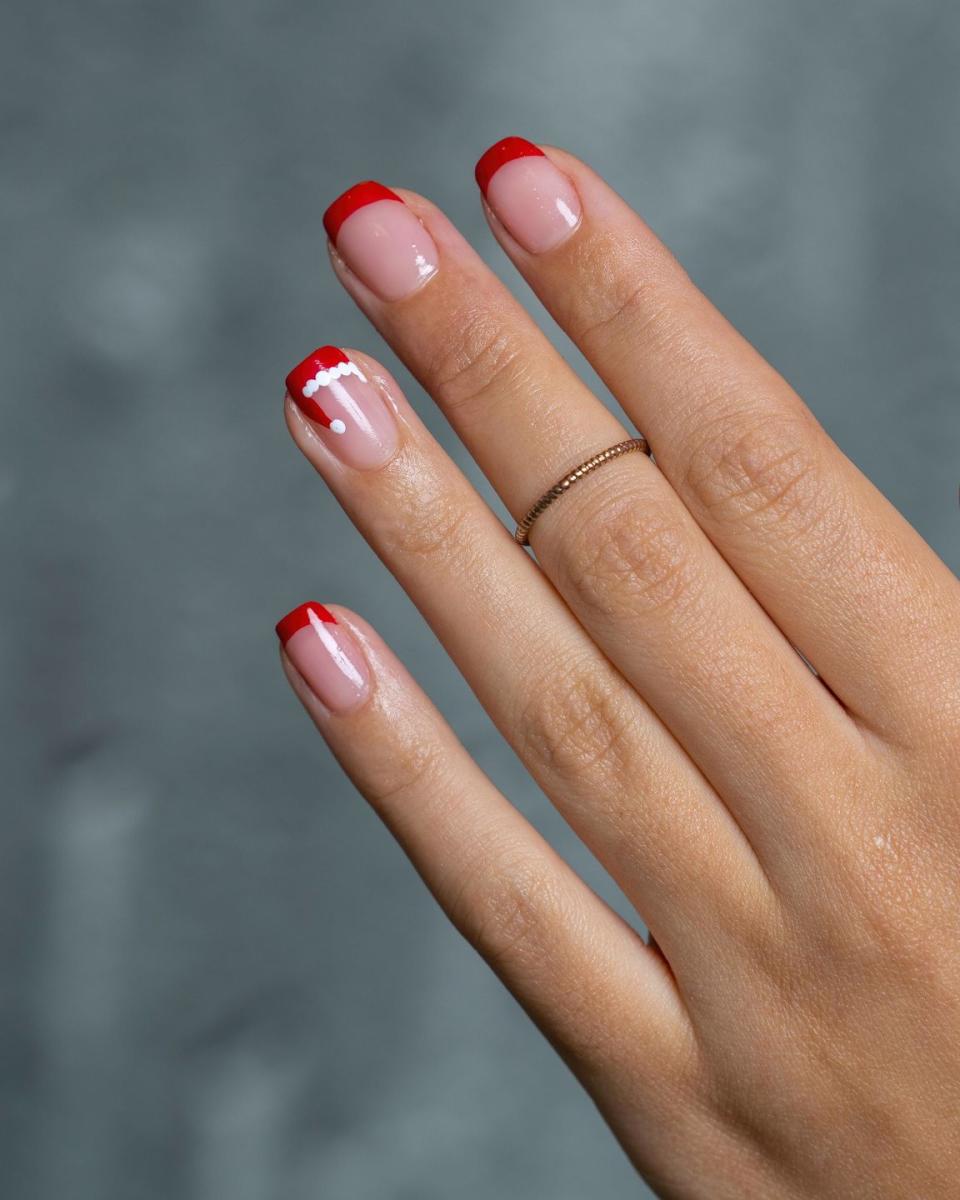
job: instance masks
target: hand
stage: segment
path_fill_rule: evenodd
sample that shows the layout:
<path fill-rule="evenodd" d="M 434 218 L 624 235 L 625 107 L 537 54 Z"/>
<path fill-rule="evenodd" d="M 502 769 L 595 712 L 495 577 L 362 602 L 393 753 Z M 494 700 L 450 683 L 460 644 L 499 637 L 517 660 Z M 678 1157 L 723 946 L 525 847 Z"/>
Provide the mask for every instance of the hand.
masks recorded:
<path fill-rule="evenodd" d="M 296 692 L 351 778 L 385 821 L 452 920 L 501 976 L 590 1093 L 634 1164 L 666 1198 L 955 1198 L 960 1191 L 960 590 L 946 567 L 834 445 L 791 389 L 721 317 L 637 216 L 589 169 L 568 154 L 508 138 L 478 164 L 488 220 L 499 243 L 650 444 L 656 461 L 628 452 L 582 477 L 532 525 L 533 558 L 516 543 L 429 434 L 384 368 L 358 350 L 318 352 L 289 376 L 285 416 L 294 439 L 424 615 L 509 743 L 651 929 L 649 945 L 592 892 L 488 781 L 377 634 L 351 611 L 308 604 L 280 622 L 284 668 Z M 583 383 L 445 217 L 424 198 L 367 184 L 347 192 L 325 216 L 336 277 L 446 414 L 516 520 L 570 468 L 631 433 Z"/>

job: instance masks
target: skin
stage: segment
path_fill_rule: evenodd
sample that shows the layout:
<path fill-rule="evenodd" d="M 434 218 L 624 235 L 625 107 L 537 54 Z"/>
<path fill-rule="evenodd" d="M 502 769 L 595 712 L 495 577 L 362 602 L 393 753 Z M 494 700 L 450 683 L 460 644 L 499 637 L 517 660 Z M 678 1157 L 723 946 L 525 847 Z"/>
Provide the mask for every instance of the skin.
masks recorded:
<path fill-rule="evenodd" d="M 387 824 L 448 915 L 513 992 L 588 1091 L 634 1164 L 661 1196 L 703 1199 L 957 1197 L 960 1163 L 960 587 L 929 547 L 836 447 L 793 391 L 708 302 L 638 216 L 578 159 L 544 148 L 575 185 L 584 209 L 579 227 L 557 249 L 531 256 L 487 213 L 495 236 L 559 326 L 578 345 L 624 411 L 621 420 L 591 393 L 442 213 L 420 196 L 401 192 L 440 248 L 440 269 L 412 297 L 383 303 L 332 253 L 336 277 L 446 415 L 517 520 L 548 485 L 589 454 L 643 429 L 657 462 L 629 454 L 593 473 L 537 521 L 530 538 L 536 561 L 522 551 L 422 424 L 387 371 L 360 351 L 347 352 L 378 385 L 401 428 L 397 453 L 379 470 L 353 471 L 335 459 L 288 398 L 285 413 L 292 436 L 431 626 L 527 769 L 614 879 L 652 932 L 649 945 L 604 904 L 487 780 L 401 664 L 360 616 L 331 605 L 362 647 L 373 681 L 368 699 L 345 715 L 328 712 L 283 655 L 289 680 L 344 769 Z"/>

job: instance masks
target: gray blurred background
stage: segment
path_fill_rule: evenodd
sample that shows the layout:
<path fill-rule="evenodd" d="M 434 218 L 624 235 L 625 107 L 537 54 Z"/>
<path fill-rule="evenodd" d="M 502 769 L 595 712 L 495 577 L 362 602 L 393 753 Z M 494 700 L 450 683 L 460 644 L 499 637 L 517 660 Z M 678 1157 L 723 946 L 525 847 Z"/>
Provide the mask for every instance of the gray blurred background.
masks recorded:
<path fill-rule="evenodd" d="M 353 605 L 379 628 L 427 687 L 483 766 L 605 896 L 611 890 L 514 761 L 423 624 L 289 441 L 280 414 L 287 367 L 318 342 L 361 345 L 397 365 L 331 278 L 319 216 L 331 198 L 359 177 L 414 187 L 438 201 L 521 295 L 481 218 L 471 167 L 488 143 L 511 132 L 561 144 L 582 155 L 640 208 L 706 290 L 800 389 L 843 447 L 956 568 L 958 417 L 957 294 L 960 7 L 934 0 L 484 0 L 67 2 L 7 0 L 0 15 L 2 277 L 0 335 L 5 387 L 0 443 L 3 765 L 0 889 L 0 1195 L 9 1200 L 613 1200 L 645 1194 L 590 1103 L 496 980 L 453 933 L 398 850 L 340 773 L 284 684 L 271 624 L 306 596 Z M 476 475 L 427 399 L 399 372 L 415 403 L 460 463 Z"/>

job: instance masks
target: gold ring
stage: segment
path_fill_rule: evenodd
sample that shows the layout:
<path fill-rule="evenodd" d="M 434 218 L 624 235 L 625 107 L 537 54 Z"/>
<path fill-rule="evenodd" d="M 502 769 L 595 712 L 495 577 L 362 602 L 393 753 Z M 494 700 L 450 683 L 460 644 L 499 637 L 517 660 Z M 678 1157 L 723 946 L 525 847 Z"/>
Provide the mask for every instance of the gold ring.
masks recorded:
<path fill-rule="evenodd" d="M 594 455 L 568 473 L 541 496 L 517 525 L 514 535 L 515 541 L 522 546 L 528 544 L 528 539 L 531 528 L 540 515 L 559 498 L 566 493 L 573 484 L 600 466 L 624 454 L 635 451 L 641 451 L 645 454 L 650 455 L 650 449 L 647 441 L 642 435 L 616 444 Z"/>

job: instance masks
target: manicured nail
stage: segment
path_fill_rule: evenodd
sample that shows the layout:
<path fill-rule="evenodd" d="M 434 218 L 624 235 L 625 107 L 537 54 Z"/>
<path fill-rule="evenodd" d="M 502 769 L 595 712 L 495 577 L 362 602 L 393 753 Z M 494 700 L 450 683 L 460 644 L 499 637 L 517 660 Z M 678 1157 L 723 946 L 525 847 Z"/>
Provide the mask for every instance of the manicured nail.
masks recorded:
<path fill-rule="evenodd" d="M 323 219 L 328 236 L 339 254 L 355 274 L 384 301 L 400 300 L 413 292 L 436 272 L 439 259 L 437 248 L 432 238 L 410 208 L 391 190 L 373 180 L 353 186 L 330 205 Z"/>
<path fill-rule="evenodd" d="M 543 253 L 560 244 L 579 224 L 582 210 L 579 198 L 570 180 L 544 154 L 538 147 L 523 138 L 509 137 L 491 146 L 478 161 L 475 172 L 477 182 L 488 204 L 500 221 L 521 246 L 533 254 Z"/>
<path fill-rule="evenodd" d="M 325 607 L 315 602 L 307 602 L 294 609 L 277 623 L 276 632 L 288 657 L 316 696 L 331 712 L 342 713 L 354 708 L 368 695 L 370 679 L 369 670 L 359 647 L 353 637 Z"/>
<path fill-rule="evenodd" d="M 398 432 L 395 420 L 377 389 L 356 363 L 337 347 L 325 346 L 315 350 L 287 375 L 286 384 L 288 394 L 304 415 L 317 426 L 321 440 L 347 466 L 362 469 L 371 469 L 381 466 L 391 458 L 397 448 Z"/>

